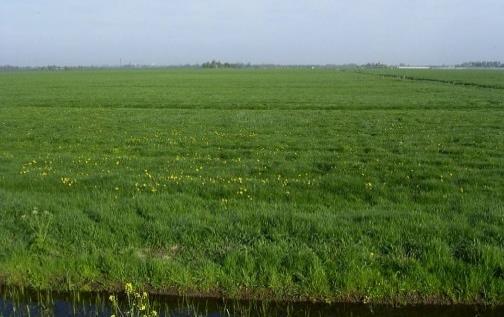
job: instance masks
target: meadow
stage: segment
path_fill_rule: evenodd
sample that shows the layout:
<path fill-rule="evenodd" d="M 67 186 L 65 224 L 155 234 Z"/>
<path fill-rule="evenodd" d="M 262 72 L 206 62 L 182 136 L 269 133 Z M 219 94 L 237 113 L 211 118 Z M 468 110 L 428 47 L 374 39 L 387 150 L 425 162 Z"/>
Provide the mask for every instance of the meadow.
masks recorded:
<path fill-rule="evenodd" d="M 438 69 L 406 69 L 388 68 L 386 69 L 374 69 L 367 72 L 371 73 L 400 78 L 414 80 L 439 82 L 448 84 L 459 85 L 473 86 L 485 88 L 504 89 L 504 69 Z"/>
<path fill-rule="evenodd" d="M 298 69 L 213 70 L 181 69 L 161 70 L 41 71 L 0 73 L 0 283 L 47 290 L 113 290 L 130 281 L 155 293 L 297 300 L 397 303 L 504 303 L 504 89 L 504 72 L 464 71 L 431 71 L 421 75 L 470 82 L 483 79 L 484 85 L 455 85 L 444 82 L 404 79 L 400 76 L 386 77 L 374 72 Z"/>

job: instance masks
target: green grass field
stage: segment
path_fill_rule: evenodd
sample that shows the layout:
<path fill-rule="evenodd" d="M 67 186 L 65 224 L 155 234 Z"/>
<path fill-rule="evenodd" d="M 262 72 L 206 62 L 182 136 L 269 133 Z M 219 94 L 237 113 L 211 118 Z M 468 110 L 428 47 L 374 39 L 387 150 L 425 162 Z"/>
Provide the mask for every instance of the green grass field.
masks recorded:
<path fill-rule="evenodd" d="M 128 70 L 0 73 L 0 279 L 2 283 L 46 289 L 102 290 L 130 281 L 158 292 L 297 300 L 301 299 L 380 302 L 417 302 L 504 303 L 504 90 L 398 78 L 336 70 Z M 426 74 L 470 82 L 480 79 L 495 86 L 504 84 L 504 72 L 439 71 Z"/>
<path fill-rule="evenodd" d="M 451 70 L 435 69 L 422 69 L 418 70 L 412 69 L 398 69 L 391 68 L 387 69 L 379 69 L 371 70 L 371 73 L 401 77 L 426 81 L 436 81 L 458 85 L 477 86 L 481 86 L 484 88 L 489 88 L 504 89 L 504 70 L 468 69 L 455 69 Z"/>

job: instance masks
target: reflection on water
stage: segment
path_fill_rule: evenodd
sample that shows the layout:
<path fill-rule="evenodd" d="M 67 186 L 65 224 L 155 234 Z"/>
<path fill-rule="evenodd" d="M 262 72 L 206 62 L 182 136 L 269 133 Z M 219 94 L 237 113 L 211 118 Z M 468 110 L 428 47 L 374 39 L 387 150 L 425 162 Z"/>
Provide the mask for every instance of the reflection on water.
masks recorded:
<path fill-rule="evenodd" d="M 214 317 L 245 316 L 266 316 L 339 317 L 425 317 L 473 317 L 477 316 L 500 317 L 504 316 L 504 306 L 494 307 L 468 306 L 409 306 L 395 307 L 384 305 L 343 304 L 323 304 L 301 303 L 292 304 L 282 303 L 253 302 L 206 299 L 190 299 L 179 297 L 168 297 L 155 297 L 152 302 L 154 308 L 158 311 L 160 316 L 182 317 L 203 316 Z M 112 310 L 106 294 L 85 294 L 79 293 L 67 294 L 24 292 L 4 292 L 0 295 L 0 317 L 23 316 L 112 316 Z"/>

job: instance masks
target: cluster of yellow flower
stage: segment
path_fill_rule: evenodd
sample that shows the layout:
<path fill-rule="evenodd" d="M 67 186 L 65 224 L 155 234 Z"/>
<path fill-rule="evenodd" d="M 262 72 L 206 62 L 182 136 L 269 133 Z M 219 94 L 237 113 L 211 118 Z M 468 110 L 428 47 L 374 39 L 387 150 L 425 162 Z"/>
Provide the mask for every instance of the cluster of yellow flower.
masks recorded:
<path fill-rule="evenodd" d="M 247 192 L 247 188 L 243 187 L 240 187 L 238 191 L 237 190 L 237 194 L 242 195 L 243 195 Z"/>
<path fill-rule="evenodd" d="M 158 191 L 157 185 L 158 187 L 159 185 L 159 183 L 148 184 L 144 183 L 141 184 L 137 182 L 136 184 L 135 182 L 135 188 L 137 192 L 150 192 L 154 193 Z"/>
<path fill-rule="evenodd" d="M 69 186 L 70 187 L 76 183 L 76 180 L 69 177 L 61 177 L 61 181 L 65 186 Z"/>
<path fill-rule="evenodd" d="M 49 175 L 53 170 L 52 163 L 52 161 L 46 161 L 48 160 L 42 161 L 40 162 L 36 160 L 33 160 L 26 163 L 22 164 L 21 169 L 19 173 L 21 175 L 29 174 L 33 171 L 38 171 L 39 175 L 44 177 Z"/>
<path fill-rule="evenodd" d="M 91 158 L 87 158 L 83 157 L 84 158 L 79 157 L 75 162 L 75 160 L 71 161 L 75 164 L 85 165 L 89 165 L 92 161 L 92 159 Z M 95 161 L 93 165 L 97 166 L 99 164 Z"/>
<path fill-rule="evenodd" d="M 217 135 L 218 137 L 225 138 L 227 137 L 232 138 L 236 138 L 240 137 L 245 138 L 253 138 L 257 136 L 257 133 L 253 131 L 249 131 L 244 129 L 239 129 L 241 130 L 237 133 L 227 133 L 219 131 L 213 131 L 213 134 Z"/>
<path fill-rule="evenodd" d="M 121 309 L 120 303 L 115 295 L 110 295 L 109 299 L 112 304 L 112 307 L 115 313 L 110 317 L 123 316 L 153 317 L 159 316 L 156 310 L 152 309 L 148 294 L 144 291 L 142 292 L 135 290 L 134 286 L 130 283 L 126 283 L 124 287 L 125 292 L 127 301 L 124 313 Z"/>

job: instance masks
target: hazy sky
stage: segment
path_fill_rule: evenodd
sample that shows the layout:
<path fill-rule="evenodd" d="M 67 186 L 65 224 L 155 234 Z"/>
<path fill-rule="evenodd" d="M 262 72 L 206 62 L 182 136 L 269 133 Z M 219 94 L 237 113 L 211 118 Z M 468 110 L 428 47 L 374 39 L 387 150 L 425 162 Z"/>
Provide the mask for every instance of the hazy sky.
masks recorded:
<path fill-rule="evenodd" d="M 294 64 L 361 63 L 370 62 L 428 64 L 457 63 L 473 60 L 504 60 L 504 0 L 251 0 L 21 0 L 0 0 L 0 64 L 27 65 L 45 65 L 49 64 L 72 65 L 82 64 L 89 65 L 119 64 L 119 61 L 146 64 L 174 64 L 197 63 L 212 59 L 235 62 Z"/>

